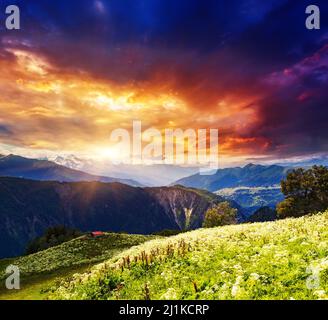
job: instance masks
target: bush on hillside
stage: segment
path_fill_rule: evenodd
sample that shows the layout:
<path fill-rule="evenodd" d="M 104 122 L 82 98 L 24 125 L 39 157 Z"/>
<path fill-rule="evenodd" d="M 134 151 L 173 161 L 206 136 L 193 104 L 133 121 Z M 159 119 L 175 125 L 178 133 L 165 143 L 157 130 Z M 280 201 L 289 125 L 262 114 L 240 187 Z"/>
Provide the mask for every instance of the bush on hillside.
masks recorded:
<path fill-rule="evenodd" d="M 280 218 L 302 216 L 310 213 L 314 213 L 326 210 L 328 207 L 328 168 L 321 166 L 314 166 L 307 170 L 300 168 L 294 170 L 287 175 L 286 179 L 281 182 L 281 189 L 286 199 L 277 205 L 277 213 Z"/>
<path fill-rule="evenodd" d="M 43 236 L 34 239 L 27 245 L 26 252 L 27 255 L 41 251 L 68 241 L 78 237 L 82 235 L 82 234 L 79 230 L 66 227 L 67 226 L 54 226 L 56 227 L 51 227 L 46 230 Z"/>
<path fill-rule="evenodd" d="M 232 224 L 236 224 L 237 222 L 237 209 L 231 208 L 229 202 L 222 202 L 207 210 L 205 214 L 204 222 L 203 223 L 203 227 L 208 228 Z"/>

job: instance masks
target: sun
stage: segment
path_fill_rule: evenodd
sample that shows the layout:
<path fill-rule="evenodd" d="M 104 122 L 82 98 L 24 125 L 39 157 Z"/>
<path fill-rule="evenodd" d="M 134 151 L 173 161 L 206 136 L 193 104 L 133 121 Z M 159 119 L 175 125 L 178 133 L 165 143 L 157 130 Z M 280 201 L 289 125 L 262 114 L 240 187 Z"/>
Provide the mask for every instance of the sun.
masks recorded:
<path fill-rule="evenodd" d="M 116 147 L 98 147 L 100 148 L 96 148 L 92 153 L 96 158 L 106 160 L 118 160 L 122 158 L 122 153 L 120 149 Z"/>

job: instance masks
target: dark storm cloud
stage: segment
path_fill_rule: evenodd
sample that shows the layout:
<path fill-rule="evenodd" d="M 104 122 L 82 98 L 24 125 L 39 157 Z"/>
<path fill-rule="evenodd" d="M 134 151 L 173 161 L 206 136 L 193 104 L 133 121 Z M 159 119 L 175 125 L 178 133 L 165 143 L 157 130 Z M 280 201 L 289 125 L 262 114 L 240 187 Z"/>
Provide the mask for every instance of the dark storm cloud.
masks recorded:
<path fill-rule="evenodd" d="M 22 42 L 29 40 L 35 50 L 41 50 L 63 65 L 90 70 L 102 76 L 129 80 L 150 77 L 158 68 L 170 66 L 173 76 L 180 71 L 197 76 L 209 57 L 217 56 L 208 75 L 211 81 L 218 81 L 232 70 L 239 69 L 240 74 L 235 78 L 253 78 L 271 70 L 293 63 L 320 47 L 320 37 L 324 35 L 326 24 L 322 22 L 322 31 L 313 34 L 304 28 L 305 8 L 309 1 L 294 1 L 282 0 L 278 1 L 236 0 L 228 1 L 176 0 L 115 0 L 109 1 L 99 0 L 43 1 L 32 0 L 30 1 L 15 1 L 21 6 L 23 31 L 19 35 Z M 195 58 L 184 61 L 183 57 L 188 55 L 191 51 Z M 328 10 L 328 4 L 322 1 L 322 8 Z M 128 60 L 130 68 L 125 68 Z M 222 50 L 227 58 L 222 57 Z"/>
<path fill-rule="evenodd" d="M 310 152 L 326 151 L 328 147 L 328 132 L 325 125 L 328 121 L 328 44 L 314 55 L 305 59 L 292 67 L 270 77 L 269 81 L 272 85 L 276 82 L 275 90 L 259 102 L 259 115 L 261 120 L 257 123 L 249 133 L 250 135 L 264 137 L 271 143 L 268 147 L 269 151 L 282 155 L 287 153 L 296 154 L 294 155 Z"/>

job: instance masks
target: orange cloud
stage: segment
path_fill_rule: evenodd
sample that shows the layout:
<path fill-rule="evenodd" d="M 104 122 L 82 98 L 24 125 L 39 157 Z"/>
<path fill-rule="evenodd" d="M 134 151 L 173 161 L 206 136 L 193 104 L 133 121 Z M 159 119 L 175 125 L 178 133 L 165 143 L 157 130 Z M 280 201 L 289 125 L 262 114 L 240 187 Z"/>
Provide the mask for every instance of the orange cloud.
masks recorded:
<path fill-rule="evenodd" d="M 92 153 L 96 150 L 105 150 L 109 145 L 110 132 L 118 128 L 131 129 L 133 120 L 141 120 L 144 128 L 155 127 L 160 130 L 167 128 L 180 128 L 184 130 L 188 128 L 218 128 L 222 139 L 221 151 L 223 156 L 240 155 L 262 144 L 261 151 L 265 142 L 252 138 L 240 138 L 257 119 L 256 109 L 251 103 L 257 98 L 250 94 L 226 92 L 225 95 L 214 95 L 204 87 L 197 88 L 189 84 L 185 87 L 176 86 L 164 70 L 162 80 L 157 71 L 153 81 L 118 84 L 106 79 L 97 78 L 86 72 L 73 72 L 60 68 L 41 55 L 27 50 L 11 49 L 7 51 L 11 58 L 0 60 L 1 70 L 6 70 L 0 74 L 0 84 L 2 91 L 0 123 L 10 129 L 10 133 L 2 134 L 0 130 L 1 143 L 19 148 L 47 152 Z"/>

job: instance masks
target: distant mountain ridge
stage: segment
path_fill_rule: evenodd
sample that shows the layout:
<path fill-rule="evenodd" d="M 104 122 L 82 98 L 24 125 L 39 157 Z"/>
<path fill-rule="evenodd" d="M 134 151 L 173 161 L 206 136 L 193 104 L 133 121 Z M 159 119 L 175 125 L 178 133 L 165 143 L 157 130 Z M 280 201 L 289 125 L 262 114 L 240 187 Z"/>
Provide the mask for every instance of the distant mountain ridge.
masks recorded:
<path fill-rule="evenodd" d="M 276 165 L 265 166 L 261 165 L 249 164 L 242 168 L 240 167 L 220 169 L 213 175 L 204 175 L 196 174 L 176 181 L 175 184 L 179 184 L 188 187 L 204 189 L 213 192 L 226 188 L 247 187 L 267 187 L 279 184 L 285 177 L 290 168 Z"/>
<path fill-rule="evenodd" d="M 196 167 L 188 167 L 175 165 L 159 164 L 151 164 L 147 165 L 143 164 L 138 165 L 136 164 L 115 164 L 109 159 L 97 159 L 82 157 L 78 157 L 74 155 L 61 155 L 49 159 L 60 165 L 74 169 L 83 171 L 91 174 L 105 176 L 122 179 L 131 179 L 139 182 L 146 186 L 161 186 L 168 185 L 177 180 L 194 174 L 200 170 Z"/>
<path fill-rule="evenodd" d="M 47 160 L 42 160 L 32 159 L 14 155 L 7 155 L 9 156 L 0 155 L 0 176 L 16 177 L 36 180 L 47 181 L 45 180 L 54 181 L 70 182 L 87 181 L 114 182 L 118 182 L 134 186 L 142 186 L 139 182 L 129 179 L 123 179 L 94 175 L 66 167 Z"/>
<path fill-rule="evenodd" d="M 49 226 L 64 225 L 77 228 L 83 231 L 101 230 L 118 232 L 122 231 L 130 233 L 148 234 L 166 229 L 176 230 L 191 229 L 201 227 L 206 210 L 216 202 L 225 201 L 222 197 L 200 190 L 190 189 L 183 187 L 138 188 L 119 183 L 38 181 L 15 178 L 1 177 L 0 182 L 0 257 L 17 255 L 22 253 L 28 241 L 39 235 Z"/>
<path fill-rule="evenodd" d="M 276 204 L 283 200 L 284 197 L 280 189 L 280 183 L 286 176 L 290 169 L 289 167 L 274 165 L 267 166 L 263 165 L 248 164 L 244 167 L 240 167 L 220 169 L 213 175 L 203 175 L 197 174 L 177 181 L 176 183 L 188 187 L 205 189 L 215 193 L 229 200 L 238 203 L 243 209 L 243 214 L 245 220 L 255 212 L 263 207 L 275 208 Z"/>
<path fill-rule="evenodd" d="M 324 166 L 328 166 L 328 156 L 326 155 L 321 155 L 323 156 L 310 157 L 303 159 L 297 159 L 293 161 L 288 161 L 288 160 L 281 162 L 276 163 L 276 165 L 286 166 L 291 167 L 301 167 L 306 168 L 314 166 L 312 165 L 316 165 L 320 166 L 320 165 Z"/>

